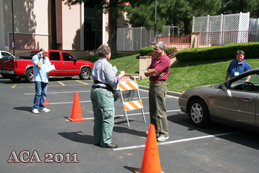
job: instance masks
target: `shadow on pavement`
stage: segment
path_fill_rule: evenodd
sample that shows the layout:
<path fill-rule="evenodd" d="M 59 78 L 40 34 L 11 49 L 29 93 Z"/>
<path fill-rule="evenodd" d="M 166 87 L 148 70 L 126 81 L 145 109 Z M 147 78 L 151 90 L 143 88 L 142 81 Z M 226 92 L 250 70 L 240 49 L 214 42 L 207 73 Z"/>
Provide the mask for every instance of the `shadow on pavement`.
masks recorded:
<path fill-rule="evenodd" d="M 91 144 L 93 144 L 93 136 L 84 134 L 82 131 L 78 131 L 76 132 L 63 132 L 57 133 L 61 136 L 72 141 L 77 142 Z"/>
<path fill-rule="evenodd" d="M 147 136 L 145 132 L 139 131 L 133 129 L 129 129 L 125 127 L 114 127 L 113 130 L 114 132 L 121 133 L 127 133 L 135 136 L 146 137 Z"/>
<path fill-rule="evenodd" d="M 139 168 L 131 167 L 127 166 L 123 166 L 124 168 L 132 172 L 136 172 L 134 171 L 141 168 Z"/>
<path fill-rule="evenodd" d="M 13 109 L 25 111 L 31 112 L 32 110 L 32 106 L 29 107 L 27 106 L 23 107 L 14 107 Z"/>
<path fill-rule="evenodd" d="M 187 127 L 188 132 L 189 131 L 198 131 L 209 135 L 220 134 L 228 133 L 237 132 L 236 134 L 217 136 L 217 138 L 218 138 L 233 142 L 237 144 L 243 145 L 249 147 L 259 150 L 259 147 L 258 142 L 259 144 L 258 132 L 254 131 L 251 130 L 253 129 L 247 129 L 240 127 L 233 126 L 229 124 L 229 125 L 217 122 L 213 122 L 207 127 L 197 127 L 191 124 L 191 123 L 188 118 L 188 114 L 177 114 L 175 115 L 169 115 L 168 117 L 168 121 L 171 122 L 175 123 L 182 126 Z"/>

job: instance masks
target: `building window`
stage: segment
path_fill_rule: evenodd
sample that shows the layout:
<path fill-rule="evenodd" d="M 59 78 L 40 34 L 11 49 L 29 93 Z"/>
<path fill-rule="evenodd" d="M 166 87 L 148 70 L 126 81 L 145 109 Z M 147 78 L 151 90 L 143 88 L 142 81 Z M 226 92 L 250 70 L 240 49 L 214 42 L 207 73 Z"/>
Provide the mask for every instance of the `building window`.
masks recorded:
<path fill-rule="evenodd" d="M 97 11 L 94 8 L 94 4 L 89 3 L 85 3 L 84 10 L 85 11 L 84 18 L 84 49 L 87 50 L 96 50 L 102 43 L 102 15 L 98 15 Z"/>

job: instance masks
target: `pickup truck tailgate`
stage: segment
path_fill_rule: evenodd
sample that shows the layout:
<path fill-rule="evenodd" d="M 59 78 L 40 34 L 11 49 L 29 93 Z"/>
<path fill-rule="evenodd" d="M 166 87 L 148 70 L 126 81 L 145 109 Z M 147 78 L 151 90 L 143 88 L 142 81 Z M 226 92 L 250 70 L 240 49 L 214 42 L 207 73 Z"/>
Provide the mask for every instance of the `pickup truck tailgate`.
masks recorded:
<path fill-rule="evenodd" d="M 5 59 L 1 59 L 0 62 L 0 74 L 10 74 L 14 75 L 15 74 L 14 70 L 15 66 L 15 61 L 13 60 Z"/>
<path fill-rule="evenodd" d="M 13 70 L 14 68 L 14 60 L 5 59 L 1 59 L 0 62 L 0 70 Z"/>

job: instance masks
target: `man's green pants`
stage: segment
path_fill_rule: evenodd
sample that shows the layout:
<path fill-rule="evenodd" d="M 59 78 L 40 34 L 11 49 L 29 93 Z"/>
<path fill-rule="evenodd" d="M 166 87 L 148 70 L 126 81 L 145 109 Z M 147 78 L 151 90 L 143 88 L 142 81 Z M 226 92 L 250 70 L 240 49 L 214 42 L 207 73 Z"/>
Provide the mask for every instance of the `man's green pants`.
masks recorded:
<path fill-rule="evenodd" d="M 112 92 L 102 88 L 92 88 L 91 92 L 91 96 L 92 106 L 94 114 L 94 126 L 93 130 L 94 136 L 94 144 L 98 144 L 102 145 L 106 144 L 108 145 L 113 142 L 112 141 L 112 133 L 114 125 L 114 113 L 115 115 L 114 106 L 114 100 Z"/>

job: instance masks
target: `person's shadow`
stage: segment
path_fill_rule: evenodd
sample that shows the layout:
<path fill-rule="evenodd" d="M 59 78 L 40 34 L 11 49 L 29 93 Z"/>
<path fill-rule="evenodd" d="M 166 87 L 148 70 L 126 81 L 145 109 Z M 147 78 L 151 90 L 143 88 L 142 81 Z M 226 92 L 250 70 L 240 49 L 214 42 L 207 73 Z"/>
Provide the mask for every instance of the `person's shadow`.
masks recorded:
<path fill-rule="evenodd" d="M 77 142 L 91 144 L 93 144 L 93 136 L 87 135 L 82 132 L 82 131 L 79 131 L 75 132 L 63 132 L 57 133 L 61 136 L 72 141 Z"/>
<path fill-rule="evenodd" d="M 32 110 L 32 106 L 28 107 L 29 106 L 26 106 L 22 107 L 14 107 L 13 109 L 24 111 L 26 111 L 31 112 Z"/>
<path fill-rule="evenodd" d="M 118 133 L 127 133 L 133 135 L 142 137 L 146 137 L 146 135 L 147 137 L 146 132 L 139 131 L 132 129 L 131 129 L 124 127 L 114 127 L 113 130 L 114 131 Z"/>

